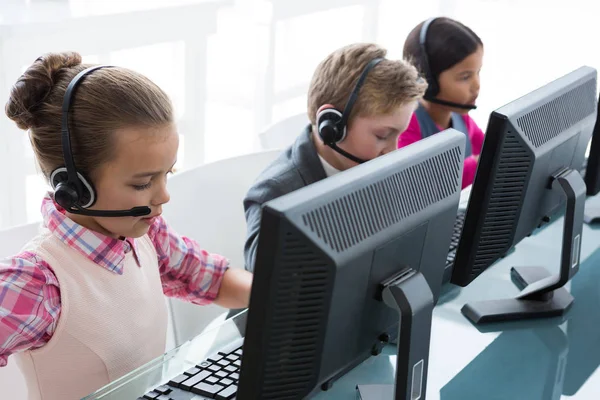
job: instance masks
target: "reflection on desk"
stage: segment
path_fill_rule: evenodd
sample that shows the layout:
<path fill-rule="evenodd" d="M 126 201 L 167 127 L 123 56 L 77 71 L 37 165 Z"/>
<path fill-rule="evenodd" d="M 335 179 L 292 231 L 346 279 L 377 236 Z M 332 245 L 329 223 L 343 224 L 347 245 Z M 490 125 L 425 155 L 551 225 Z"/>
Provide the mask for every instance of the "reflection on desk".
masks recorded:
<path fill-rule="evenodd" d="M 575 299 L 573 306 L 567 316 L 569 320 L 567 326 L 568 352 L 563 391 L 565 395 L 574 396 L 598 368 L 600 363 L 600 249 L 582 263 L 579 272 L 572 281 L 571 292 Z"/>
<path fill-rule="evenodd" d="M 496 399 L 528 399 L 551 400 L 560 399 L 562 394 L 578 398 L 577 393 L 600 365 L 600 316 L 597 311 L 600 305 L 600 251 L 596 251 L 581 264 L 579 274 L 574 277 L 570 291 L 576 300 L 572 308 L 563 319 L 551 320 L 530 324 L 529 330 L 524 324 L 511 325 L 508 331 L 506 323 L 497 327 L 506 330 L 497 338 L 466 367 L 441 389 L 441 400 Z M 551 325 L 554 320 L 556 325 L 547 327 L 538 327 L 544 323 Z"/>
<path fill-rule="evenodd" d="M 559 326 L 545 328 L 505 331 L 447 384 L 441 389 L 440 396 L 442 400 L 515 399 L 542 400 L 560 400 L 562 389 L 562 383 L 567 352 L 567 341 L 564 333 Z"/>

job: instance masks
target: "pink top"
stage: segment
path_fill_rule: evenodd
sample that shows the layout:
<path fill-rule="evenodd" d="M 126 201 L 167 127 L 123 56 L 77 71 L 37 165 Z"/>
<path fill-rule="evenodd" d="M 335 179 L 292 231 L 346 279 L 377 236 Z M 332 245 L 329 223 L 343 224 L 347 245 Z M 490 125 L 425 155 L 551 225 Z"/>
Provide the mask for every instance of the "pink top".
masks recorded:
<path fill-rule="evenodd" d="M 56 329 L 61 310 L 60 291 L 58 280 L 49 264 L 33 253 L 27 251 L 0 261 L 0 367 L 7 365 L 7 357 L 14 352 L 40 348 L 49 342 Z M 206 252 L 194 241 L 178 234 L 170 228 L 162 217 L 157 217 L 147 233 L 157 252 L 163 294 L 201 305 L 211 303 L 217 297 L 223 276 L 229 265 L 224 257 Z M 67 217 L 64 210 L 48 195 L 43 199 L 42 210 L 45 227 L 63 242 L 75 249 L 102 268 L 118 275 L 123 275 L 123 266 L 126 253 L 132 251 L 137 260 L 138 248 L 137 239 L 117 240 L 85 228 Z"/>
<path fill-rule="evenodd" d="M 464 160 L 464 165 L 462 183 L 462 189 L 472 184 L 476 173 L 478 157 L 480 155 L 484 139 L 484 133 L 476 124 L 474 120 L 469 115 L 463 115 L 462 118 L 463 118 L 468 131 L 468 135 L 471 143 L 472 155 Z M 422 139 L 421 130 L 415 113 L 414 112 L 407 128 L 400 136 L 398 143 L 398 148 L 401 148 L 418 141 Z M 440 132 L 444 130 L 438 126 Z"/>

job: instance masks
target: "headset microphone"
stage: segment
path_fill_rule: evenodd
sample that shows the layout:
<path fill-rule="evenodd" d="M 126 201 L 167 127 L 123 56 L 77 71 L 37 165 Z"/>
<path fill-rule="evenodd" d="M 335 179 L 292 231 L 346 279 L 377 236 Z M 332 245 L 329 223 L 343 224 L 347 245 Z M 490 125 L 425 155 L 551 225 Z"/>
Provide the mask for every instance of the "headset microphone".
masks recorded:
<path fill-rule="evenodd" d="M 440 99 L 433 97 L 428 96 L 424 96 L 423 98 L 428 101 L 434 103 L 447 106 L 463 109 L 469 110 L 473 110 L 477 108 L 477 106 L 476 105 L 466 104 L 456 103 Z"/>
<path fill-rule="evenodd" d="M 96 217 L 137 217 L 144 216 L 150 214 L 150 208 L 144 206 L 134 207 L 128 210 L 93 210 L 85 209 L 75 206 L 76 208 L 69 209 L 70 213 Z"/>

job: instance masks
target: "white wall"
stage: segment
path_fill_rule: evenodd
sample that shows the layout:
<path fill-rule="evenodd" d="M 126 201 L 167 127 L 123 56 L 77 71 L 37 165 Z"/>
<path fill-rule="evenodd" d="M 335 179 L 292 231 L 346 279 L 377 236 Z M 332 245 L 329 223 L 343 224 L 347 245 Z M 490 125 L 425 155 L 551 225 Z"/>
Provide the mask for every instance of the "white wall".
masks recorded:
<path fill-rule="evenodd" d="M 484 128 L 490 111 L 535 88 L 581 65 L 600 66 L 600 52 L 595 50 L 596 19 L 591 0 L 558 1 L 554 0 L 422 0 L 415 2 L 392 0 L 223 0 L 216 17 L 214 31 L 208 38 L 206 56 L 190 61 L 190 55 L 201 54 L 202 35 L 191 35 L 182 40 L 163 41 L 136 48 L 111 49 L 109 45 L 99 54 L 85 54 L 86 61 L 116 64 L 136 69 L 150 76 L 172 96 L 181 122 L 180 131 L 183 136 L 179 169 L 256 150 L 256 135 L 268 124 L 306 110 L 306 88 L 317 63 L 332 50 L 347 43 L 358 41 L 375 41 L 389 49 L 389 57 L 401 57 L 403 42 L 408 32 L 419 22 L 431 16 L 444 15 L 459 19 L 475 30 L 485 43 L 485 55 L 479 108 L 472 115 Z M 0 167 L 12 174 L 0 174 L 0 228 L 39 219 L 39 201 L 47 186 L 36 174 L 26 134 L 20 131 L 1 113 Z M 68 14 L 76 16 L 130 12 L 134 14 L 145 8 L 160 8 L 166 5 L 200 3 L 206 0 L 61 0 L 70 7 Z M 0 5 L 0 40 L 3 36 L 2 26 L 16 14 L 34 20 L 44 20 L 44 4 L 60 1 L 1 0 Z M 1 52 L 0 75 L 5 88 L 14 82 L 31 57 L 17 69 L 7 70 L 6 61 L 14 60 L 14 54 Z M 45 51 L 80 50 L 69 46 L 78 31 L 63 31 Z M 166 35 L 182 24 L 180 18 L 162 19 L 155 29 Z M 205 66 L 207 74 L 189 75 L 189 68 L 200 69 Z M 189 116 L 200 115 L 204 111 L 205 119 L 190 120 Z M 96 41 L 107 40 L 100 29 Z M 1 94 L 3 103 L 8 93 L 6 88 Z M 195 101 L 196 93 L 207 102 Z M 16 5 L 30 3 L 27 10 Z M 23 42 L 25 54 L 29 43 Z M 131 33 L 138 27 L 131 25 Z"/>

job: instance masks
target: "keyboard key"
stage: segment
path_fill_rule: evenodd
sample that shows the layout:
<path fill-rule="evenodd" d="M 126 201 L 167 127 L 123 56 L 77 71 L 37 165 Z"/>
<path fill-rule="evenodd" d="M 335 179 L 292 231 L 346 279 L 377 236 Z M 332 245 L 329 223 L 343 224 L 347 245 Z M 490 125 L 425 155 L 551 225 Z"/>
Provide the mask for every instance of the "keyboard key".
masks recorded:
<path fill-rule="evenodd" d="M 161 395 L 160 393 L 153 391 L 150 392 L 144 395 L 144 397 L 145 399 L 154 400 L 159 396 Z"/>
<path fill-rule="evenodd" d="M 231 373 L 229 376 L 229 378 L 235 381 L 239 381 L 239 374 L 237 373 Z"/>
<path fill-rule="evenodd" d="M 228 365 L 228 366 L 224 368 L 224 370 L 231 373 L 232 372 L 236 372 L 237 370 L 237 368 L 233 365 Z"/>
<path fill-rule="evenodd" d="M 218 383 L 224 386 L 229 386 L 233 384 L 234 382 L 231 380 L 227 378 L 224 378 Z"/>
<path fill-rule="evenodd" d="M 153 390 L 161 394 L 168 394 L 173 390 L 165 386 L 161 386 L 156 388 Z"/>
<path fill-rule="evenodd" d="M 211 365 L 205 370 L 207 370 L 212 372 L 216 372 L 222 369 L 221 368 L 221 367 L 215 364 Z"/>
<path fill-rule="evenodd" d="M 223 359 L 223 355 L 219 354 L 217 354 L 207 358 L 207 362 L 208 361 L 212 363 L 216 363 L 221 360 Z"/>
<path fill-rule="evenodd" d="M 226 356 L 232 353 L 233 353 L 242 347 L 239 342 L 233 342 L 228 346 L 222 349 L 217 353 L 223 356 Z"/>
<path fill-rule="evenodd" d="M 240 348 L 233 353 L 241 357 L 242 353 L 242 348 Z"/>
<path fill-rule="evenodd" d="M 203 396 L 211 398 L 215 398 L 215 395 L 219 392 L 224 389 L 224 387 L 220 385 L 216 384 L 213 385 L 203 382 L 196 385 L 192 388 L 192 392 Z"/>
<path fill-rule="evenodd" d="M 184 374 L 189 376 L 193 376 L 200 372 L 202 370 L 196 367 L 193 367 L 184 372 Z"/>
<path fill-rule="evenodd" d="M 160 396 L 155 399 L 158 400 L 173 400 L 172 398 L 167 395 L 163 394 L 160 395 Z"/>
<path fill-rule="evenodd" d="M 233 385 L 226 388 L 217 394 L 215 398 L 218 400 L 228 400 L 233 399 L 237 392 L 237 386 Z"/>
<path fill-rule="evenodd" d="M 214 375 L 220 378 L 224 378 L 228 376 L 228 373 L 224 371 L 219 371 L 214 374 Z"/>
<path fill-rule="evenodd" d="M 207 361 L 203 361 L 203 362 L 197 365 L 197 367 L 201 369 L 205 369 L 206 368 L 212 364 L 212 362 Z"/>
<path fill-rule="evenodd" d="M 217 365 L 221 367 L 225 367 L 231 364 L 230 363 L 228 360 L 224 359 L 221 360 L 215 363 Z"/>
<path fill-rule="evenodd" d="M 211 375 L 210 371 L 202 371 L 193 377 L 192 377 L 180 384 L 179 388 L 187 391 L 191 391 L 192 387 Z"/>
<path fill-rule="evenodd" d="M 240 361 L 239 359 L 235 361 L 231 364 L 237 367 L 238 368 L 240 368 L 241 363 L 241 359 Z"/>
<path fill-rule="evenodd" d="M 205 379 L 204 382 L 206 382 L 210 384 L 214 384 L 218 382 L 219 380 L 219 378 L 214 376 L 212 376 Z"/>
<path fill-rule="evenodd" d="M 168 385 L 173 387 L 178 388 L 181 383 L 189 378 L 189 376 L 184 374 L 182 374 L 172 379 L 168 382 Z"/>
<path fill-rule="evenodd" d="M 238 356 L 234 354 L 231 354 L 225 357 L 225 358 L 230 361 L 234 361 L 238 359 L 239 358 Z"/>

